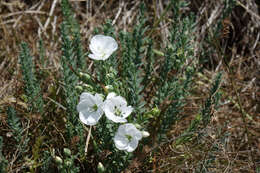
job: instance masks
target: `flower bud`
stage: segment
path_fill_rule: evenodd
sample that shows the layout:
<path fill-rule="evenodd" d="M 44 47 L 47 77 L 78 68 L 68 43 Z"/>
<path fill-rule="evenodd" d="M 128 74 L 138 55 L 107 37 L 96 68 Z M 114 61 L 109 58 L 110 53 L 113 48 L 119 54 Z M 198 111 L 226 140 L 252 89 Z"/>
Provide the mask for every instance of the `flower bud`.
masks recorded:
<path fill-rule="evenodd" d="M 176 61 L 177 64 L 180 64 L 181 62 L 178 58 Z"/>
<path fill-rule="evenodd" d="M 62 161 L 61 157 L 57 156 L 55 156 L 54 159 L 57 164 L 60 165 L 63 163 L 63 159 Z"/>
<path fill-rule="evenodd" d="M 95 150 L 97 151 L 99 149 L 98 146 L 98 145 L 94 139 L 93 141 L 93 145 Z"/>
<path fill-rule="evenodd" d="M 114 89 L 112 85 L 108 85 L 104 87 L 110 92 L 114 90 L 112 89 Z"/>
<path fill-rule="evenodd" d="M 115 68 L 111 67 L 109 69 L 109 73 L 113 74 L 115 76 L 117 74 L 117 70 Z"/>
<path fill-rule="evenodd" d="M 89 92 L 93 91 L 93 87 L 92 86 L 87 84 L 83 84 L 82 87 L 83 85 L 83 89 L 88 91 Z"/>
<path fill-rule="evenodd" d="M 113 78 L 114 76 L 114 74 L 113 73 L 109 73 L 108 72 L 107 77 Z"/>
<path fill-rule="evenodd" d="M 65 166 L 67 167 L 71 167 L 73 163 L 72 162 L 71 160 L 67 160 L 66 162 L 65 160 Z"/>
<path fill-rule="evenodd" d="M 152 109 L 151 113 L 154 115 L 159 115 L 160 114 L 160 110 L 156 107 Z"/>
<path fill-rule="evenodd" d="M 193 67 L 188 66 L 187 69 L 188 72 L 194 72 L 194 71 Z"/>
<path fill-rule="evenodd" d="M 54 85 L 49 85 L 48 88 L 48 93 L 52 94 L 55 93 L 56 93 L 56 89 Z"/>
<path fill-rule="evenodd" d="M 104 173 L 105 171 L 105 169 L 102 163 L 100 162 L 99 162 L 97 167 L 98 171 L 98 173 Z"/>
<path fill-rule="evenodd" d="M 142 131 L 142 135 L 143 137 L 147 137 L 150 136 L 149 132 L 145 131 Z"/>
<path fill-rule="evenodd" d="M 142 128 L 141 125 L 140 125 L 136 123 L 134 125 L 137 129 L 141 129 Z"/>
<path fill-rule="evenodd" d="M 71 156 L 71 150 L 67 148 L 64 148 L 64 154 L 67 156 Z"/>
<path fill-rule="evenodd" d="M 80 72 L 79 75 L 79 76 L 83 81 L 87 81 L 91 80 L 91 76 L 89 74 Z"/>
<path fill-rule="evenodd" d="M 83 92 L 83 87 L 81 86 L 76 86 L 75 89 L 79 92 Z"/>
<path fill-rule="evenodd" d="M 152 112 L 147 112 L 149 113 L 145 113 L 145 117 L 148 118 L 152 119 L 153 118 L 154 118 L 153 114 L 150 113 Z"/>
<path fill-rule="evenodd" d="M 179 56 L 183 55 L 184 52 L 182 48 L 179 48 L 177 51 L 177 56 Z"/>

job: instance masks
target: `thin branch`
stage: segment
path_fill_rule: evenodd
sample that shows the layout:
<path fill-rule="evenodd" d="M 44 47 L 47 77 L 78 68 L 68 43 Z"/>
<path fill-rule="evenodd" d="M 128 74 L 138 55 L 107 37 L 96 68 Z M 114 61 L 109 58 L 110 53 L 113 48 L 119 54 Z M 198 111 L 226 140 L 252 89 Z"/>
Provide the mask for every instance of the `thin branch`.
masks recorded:
<path fill-rule="evenodd" d="M 91 127 L 90 125 L 89 131 L 86 142 L 85 149 L 85 155 L 87 155 L 88 147 L 91 134 L 92 125 Z"/>

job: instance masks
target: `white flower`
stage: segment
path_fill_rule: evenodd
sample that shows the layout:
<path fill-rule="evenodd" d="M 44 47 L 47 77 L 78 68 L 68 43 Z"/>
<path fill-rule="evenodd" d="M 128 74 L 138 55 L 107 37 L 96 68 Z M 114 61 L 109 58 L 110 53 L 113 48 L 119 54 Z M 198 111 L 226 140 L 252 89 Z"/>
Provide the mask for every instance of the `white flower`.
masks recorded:
<path fill-rule="evenodd" d="M 118 45 L 114 38 L 113 38 L 109 36 L 100 35 L 96 35 L 91 39 L 90 44 L 90 49 L 92 53 L 92 54 L 89 55 L 90 58 L 96 60 L 104 60 L 108 59 L 111 54 L 118 49 Z"/>
<path fill-rule="evenodd" d="M 103 99 L 101 95 L 96 93 L 94 97 L 92 94 L 85 92 L 83 93 L 82 93 L 80 97 L 80 101 L 78 105 L 77 106 L 77 110 L 79 113 L 79 117 L 82 122 L 87 125 L 93 125 L 97 124 L 98 120 L 100 119 L 104 112 L 103 113 L 102 107 L 103 103 Z"/>
<path fill-rule="evenodd" d="M 150 133 L 146 131 L 143 131 L 141 132 L 143 137 L 149 137 L 150 135 Z"/>
<path fill-rule="evenodd" d="M 119 96 L 116 96 L 116 94 L 112 92 L 113 93 L 109 93 L 106 100 L 103 105 L 103 109 L 107 118 L 117 123 L 122 123 L 127 122 L 126 118 L 130 115 L 133 110 L 134 109 L 130 106 L 127 106 L 127 102 L 126 101 L 123 97 Z"/>
<path fill-rule="evenodd" d="M 135 150 L 137 148 L 139 140 L 142 138 L 142 134 L 133 124 L 129 123 L 121 125 L 120 125 L 117 132 L 116 133 L 114 138 L 115 146 L 120 150 L 127 150 L 125 151 L 131 152 Z"/>

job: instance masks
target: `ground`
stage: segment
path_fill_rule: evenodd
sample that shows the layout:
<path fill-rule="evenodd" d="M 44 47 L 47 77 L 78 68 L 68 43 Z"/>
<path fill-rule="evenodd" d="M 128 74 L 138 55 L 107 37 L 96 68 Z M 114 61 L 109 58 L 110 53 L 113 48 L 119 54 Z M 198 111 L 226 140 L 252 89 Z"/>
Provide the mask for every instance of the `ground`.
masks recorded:
<path fill-rule="evenodd" d="M 196 58 L 203 60 L 207 59 L 206 63 L 202 63 L 203 71 L 195 77 L 197 86 L 194 90 L 194 95 L 190 97 L 182 114 L 186 117 L 174 125 L 168 135 L 174 139 L 187 128 L 196 115 L 197 111 L 201 109 L 201 103 L 206 99 L 210 84 L 218 71 L 223 71 L 223 78 L 220 90 L 222 94 L 221 103 L 217 110 L 212 110 L 214 115 L 209 125 L 196 137 L 184 144 L 176 147 L 173 140 L 157 146 L 158 151 L 152 154 L 150 149 L 145 153 L 150 160 L 141 160 L 135 159 L 128 169 L 131 172 L 185 172 L 202 172 L 206 170 L 213 172 L 260 172 L 260 59 L 260 3 L 256 0 L 235 0 L 234 7 L 230 7 L 230 11 L 224 9 L 226 1 L 193 0 L 187 7 L 182 9 L 186 14 L 193 12 L 196 18 L 195 35 L 194 45 L 198 45 L 194 51 Z M 18 58 L 20 50 L 20 44 L 23 40 L 28 43 L 35 60 L 36 68 L 44 68 L 39 65 L 40 60 L 38 51 L 39 37 L 43 39 L 46 51 L 46 58 L 50 64 L 46 68 L 49 72 L 46 76 L 46 85 L 42 86 L 44 93 L 44 99 L 48 100 L 49 89 L 58 76 L 54 76 L 61 67 L 60 62 L 61 53 L 60 42 L 60 25 L 62 21 L 62 16 L 60 2 L 56 0 L 50 1 L 1 0 L 0 5 L 0 113 L 1 124 L 0 135 L 12 143 L 8 135 L 7 116 L 5 112 L 8 105 L 16 106 L 18 112 L 24 112 L 27 107 L 22 98 L 23 86 Z M 123 31 L 131 31 L 136 21 L 141 0 L 104 0 L 88 0 L 70 0 L 81 29 L 82 45 L 87 51 L 89 41 L 95 27 L 102 25 L 107 19 L 111 20 L 116 32 Z M 147 10 L 145 14 L 148 19 L 147 24 L 153 27 L 154 31 L 152 37 L 160 41 L 165 39 L 169 33 L 170 14 L 166 14 L 157 26 L 155 21 L 161 17 L 169 1 L 157 0 L 145 0 Z M 37 127 L 42 118 L 35 113 L 25 118 L 32 120 L 30 128 Z M 14 150 L 7 147 L 2 150 L 7 159 L 12 161 L 12 154 Z M 223 57 L 219 57 L 217 43 L 224 48 Z M 222 29 L 216 29 L 217 24 L 221 24 Z M 15 169 L 19 170 L 19 165 L 12 165 Z"/>

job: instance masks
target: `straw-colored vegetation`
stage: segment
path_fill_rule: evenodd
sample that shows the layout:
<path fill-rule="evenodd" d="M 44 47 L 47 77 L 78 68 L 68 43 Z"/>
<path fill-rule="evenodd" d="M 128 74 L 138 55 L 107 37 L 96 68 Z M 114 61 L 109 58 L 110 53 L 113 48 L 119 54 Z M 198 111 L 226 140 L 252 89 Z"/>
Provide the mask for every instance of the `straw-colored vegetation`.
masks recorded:
<path fill-rule="evenodd" d="M 189 4 L 179 11 L 187 16 L 193 13 L 195 22 L 191 35 L 195 60 L 199 63 L 196 75 L 194 77 L 190 96 L 186 97 L 186 102 L 180 113 L 180 118 L 172 124 L 167 134 L 167 140 L 160 143 L 146 144 L 140 149 L 135 151 L 132 160 L 124 172 L 228 172 L 232 173 L 237 172 L 260 173 L 260 10 L 260 3 L 256 0 L 196 0 L 190 1 L 180 0 Z M 2 165 L 9 172 L 39 172 L 44 171 L 42 158 L 48 157 L 45 151 L 51 152 L 50 162 L 53 170 L 60 169 L 54 164 L 58 160 L 53 156 L 61 156 L 64 148 L 69 148 L 72 152 L 77 151 L 77 143 L 81 140 L 75 135 L 71 141 L 67 140 L 65 134 L 66 113 L 69 109 L 62 99 L 64 95 L 63 90 L 66 84 L 61 80 L 62 58 L 62 51 L 61 24 L 64 19 L 60 0 L 27 0 L 0 0 L 0 134 L 1 138 L 0 145 L 0 170 Z M 158 76 L 157 72 L 165 56 L 161 50 L 167 46 L 166 41 L 171 33 L 171 24 L 175 14 L 167 7 L 171 0 L 70 0 L 74 16 L 79 24 L 83 51 L 88 53 L 90 40 L 96 28 L 101 28 L 109 19 L 114 29 L 114 34 L 118 35 L 120 31 L 132 31 L 138 20 L 140 6 L 143 1 L 146 8 L 144 16 L 146 20 L 145 24 L 148 28 L 144 35 L 153 39 L 154 53 L 156 57 L 153 69 L 154 76 Z M 217 90 L 221 95 L 219 104 L 210 110 L 211 119 L 207 122 L 198 125 L 186 141 L 180 141 L 180 135 L 189 128 L 203 108 L 209 96 L 210 91 L 218 72 L 222 73 L 221 85 Z M 33 84 L 35 93 L 26 93 L 27 86 L 24 82 L 23 65 L 20 61 L 21 53 L 27 47 L 21 46 L 22 41 L 28 43 L 36 73 L 35 79 L 40 79 L 41 83 Z M 84 167 L 83 161 L 75 154 L 67 157 L 64 149 L 64 158 L 73 160 L 81 172 L 88 170 L 97 170 Z M 101 160 L 97 160 L 88 152 L 87 164 L 96 167 Z M 89 70 L 93 69 L 93 61 L 86 56 L 86 63 Z M 98 157 L 105 159 L 110 155 L 110 151 L 102 151 Z M 145 92 L 149 98 L 149 92 L 155 92 L 152 86 L 148 84 Z M 35 110 L 35 104 L 39 105 L 44 103 L 41 110 Z M 90 140 L 89 151 L 94 150 Z M 165 105 L 158 105 L 162 112 Z M 170 75 L 174 76 L 177 72 L 171 71 Z M 37 94 L 40 87 L 43 94 Z M 168 105 L 167 98 L 163 104 Z M 19 133 L 21 126 L 23 131 Z M 40 96 L 41 101 L 37 102 Z"/>

